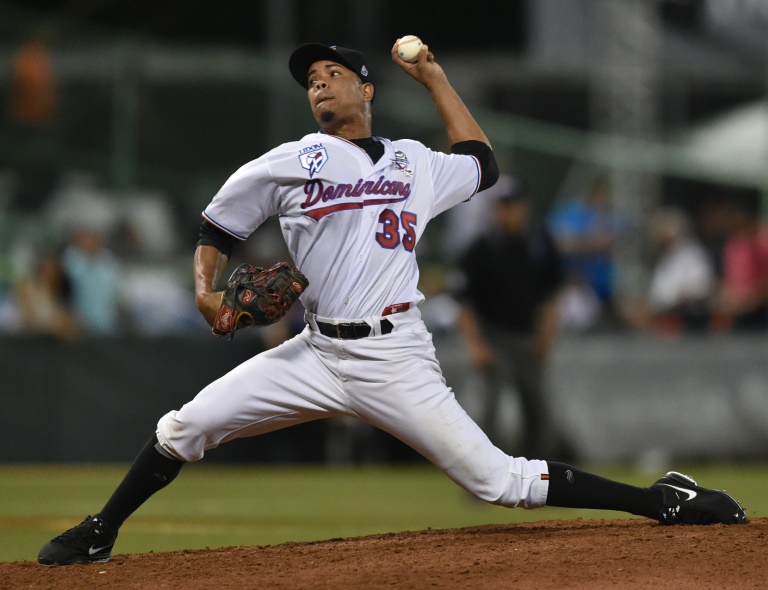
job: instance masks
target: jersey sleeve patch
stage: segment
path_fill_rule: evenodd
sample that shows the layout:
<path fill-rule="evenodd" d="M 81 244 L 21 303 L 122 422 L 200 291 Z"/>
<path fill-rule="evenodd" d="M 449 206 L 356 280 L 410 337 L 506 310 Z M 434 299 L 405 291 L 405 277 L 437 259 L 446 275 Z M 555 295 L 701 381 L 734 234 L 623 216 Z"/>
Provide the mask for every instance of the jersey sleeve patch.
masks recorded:
<path fill-rule="evenodd" d="M 310 179 L 323 168 L 329 159 L 328 153 L 325 147 L 320 143 L 301 149 L 299 153 L 299 158 L 302 168 L 308 170 Z"/>

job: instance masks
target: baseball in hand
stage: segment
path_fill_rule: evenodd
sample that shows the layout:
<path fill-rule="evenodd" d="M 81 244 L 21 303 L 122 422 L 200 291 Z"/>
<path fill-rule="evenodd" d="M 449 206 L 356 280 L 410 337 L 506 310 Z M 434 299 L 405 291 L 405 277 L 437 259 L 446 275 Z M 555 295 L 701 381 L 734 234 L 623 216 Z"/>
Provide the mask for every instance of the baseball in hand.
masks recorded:
<path fill-rule="evenodd" d="M 397 49 L 399 57 L 405 61 L 409 62 L 413 62 L 417 61 L 422 42 L 417 36 L 411 35 L 407 35 L 399 39 Z"/>

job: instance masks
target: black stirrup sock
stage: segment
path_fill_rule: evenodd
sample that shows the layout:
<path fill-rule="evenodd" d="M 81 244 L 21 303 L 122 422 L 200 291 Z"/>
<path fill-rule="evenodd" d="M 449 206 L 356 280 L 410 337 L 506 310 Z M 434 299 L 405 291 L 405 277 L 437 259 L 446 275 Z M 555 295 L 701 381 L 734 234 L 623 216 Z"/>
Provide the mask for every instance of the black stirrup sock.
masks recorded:
<path fill-rule="evenodd" d="M 152 495 L 169 484 L 178 474 L 185 462 L 171 458 L 157 449 L 158 441 L 154 434 L 135 459 L 131 467 L 102 510 L 100 515 L 110 527 L 116 531 L 130 515 L 144 503 Z"/>
<path fill-rule="evenodd" d="M 662 506 L 661 491 L 648 488 L 642 488 L 618 482 L 585 472 L 563 463 L 547 462 L 549 467 L 549 489 L 546 504 L 550 506 L 623 511 L 633 514 L 658 519 Z"/>

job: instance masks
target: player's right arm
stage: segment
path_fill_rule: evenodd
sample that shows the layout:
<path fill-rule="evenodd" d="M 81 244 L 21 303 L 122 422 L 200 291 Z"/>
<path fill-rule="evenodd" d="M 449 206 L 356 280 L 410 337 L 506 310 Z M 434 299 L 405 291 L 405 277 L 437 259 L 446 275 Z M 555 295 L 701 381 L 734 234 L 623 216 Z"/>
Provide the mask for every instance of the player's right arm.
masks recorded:
<path fill-rule="evenodd" d="M 490 146 L 490 142 L 483 131 L 448 80 L 442 68 L 436 61 L 426 45 L 422 45 L 418 60 L 414 62 L 406 62 L 399 57 L 396 42 L 391 51 L 393 61 L 411 76 L 427 88 L 431 95 L 440 116 L 445 126 L 449 141 L 452 145 L 460 142 L 473 140 L 482 142 Z"/>
<path fill-rule="evenodd" d="M 489 140 L 484 132 L 449 81 L 443 69 L 436 61 L 426 45 L 422 46 L 418 60 L 414 62 L 406 62 L 399 57 L 396 42 L 391 51 L 393 61 L 412 77 L 427 88 L 445 127 L 452 153 L 473 156 L 480 166 L 481 178 L 477 191 L 482 191 L 494 185 L 499 178 L 499 171 Z"/>

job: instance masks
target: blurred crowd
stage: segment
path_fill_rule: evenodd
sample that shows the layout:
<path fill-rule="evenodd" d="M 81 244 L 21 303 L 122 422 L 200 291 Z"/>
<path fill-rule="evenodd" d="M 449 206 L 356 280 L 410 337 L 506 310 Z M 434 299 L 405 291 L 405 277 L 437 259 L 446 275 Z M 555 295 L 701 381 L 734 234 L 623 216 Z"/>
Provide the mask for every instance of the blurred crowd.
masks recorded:
<path fill-rule="evenodd" d="M 118 195 L 106 190 L 91 176 L 73 173 L 60 175 L 53 191 L 39 199 L 38 207 L 14 207 L 14 202 L 22 185 L 7 171 L 0 174 L 0 202 L 11 203 L 0 212 L 0 221 L 6 239 L 2 247 L 6 262 L 0 289 L 0 332 L 41 334 L 64 340 L 87 336 L 148 335 L 175 334 L 199 328 L 201 323 L 193 303 L 189 258 L 193 246 L 182 247 L 176 209 L 162 194 L 136 193 Z"/>
<path fill-rule="evenodd" d="M 666 337 L 692 333 L 760 331 L 768 328 L 768 227 L 762 222 L 759 195 L 729 191 L 704 196 L 689 209 L 661 205 L 641 228 L 633 227 L 613 209 L 610 183 L 603 177 L 596 178 L 577 196 L 558 200 L 542 211 L 535 191 L 526 189 L 525 199 L 509 187 L 520 180 L 506 177 L 495 188 L 448 213 L 435 233 L 442 242 L 422 264 L 421 288 L 428 298 L 423 311 L 430 328 L 437 334 L 460 330 L 461 284 L 478 264 L 464 261 L 475 240 L 498 231 L 499 201 L 526 200 L 526 232 L 546 236 L 556 250 L 563 275 L 553 294 L 558 332 L 585 333 L 612 330 L 637 330 Z M 94 178 L 78 173 L 61 174 L 46 196 L 34 195 L 35 207 L 22 203 L 33 189 L 11 170 L 0 171 L 0 214 L 8 263 L 0 291 L 0 331 L 40 333 L 66 340 L 89 334 L 102 335 L 135 334 L 151 336 L 195 332 L 205 327 L 194 306 L 191 264 L 197 226 L 193 211 L 182 214 L 163 194 L 143 192 L 117 195 L 103 188 Z M 615 292 L 615 250 L 620 240 L 639 239 L 647 240 L 647 290 L 628 299 Z M 522 297 L 530 295 L 531 269 L 511 283 L 502 279 L 515 254 L 506 253 L 492 261 L 499 275 L 494 297 L 506 307 L 505 317 L 532 312 Z M 268 226 L 238 257 L 253 263 L 268 264 L 288 256 L 277 227 Z"/>
<path fill-rule="evenodd" d="M 560 203 L 548 216 L 547 223 L 562 253 L 568 279 L 561 301 L 563 329 L 576 330 L 593 329 L 612 325 L 626 329 L 636 329 L 667 337 L 690 333 L 709 333 L 739 331 L 762 331 L 768 328 L 768 228 L 761 218 L 761 198 L 758 192 L 732 188 L 714 189 L 701 197 L 689 208 L 662 205 L 652 212 L 645 227 L 634 228 L 612 208 L 610 185 L 603 178 L 595 180 L 582 197 Z M 641 239 L 647 246 L 647 285 L 644 292 L 628 295 L 615 292 L 616 260 L 613 253 L 620 240 Z"/>
<path fill-rule="evenodd" d="M 635 227 L 616 209 L 609 178 L 598 174 L 572 195 L 550 198 L 518 178 L 507 176 L 485 194 L 449 211 L 426 237 L 439 245 L 421 247 L 421 288 L 428 298 L 422 313 L 433 332 L 472 334 L 469 297 L 480 318 L 530 332 L 545 300 L 547 334 L 539 337 L 541 349 L 558 333 L 632 329 L 668 337 L 684 334 L 764 330 L 768 325 L 768 229 L 762 221 L 761 196 L 734 189 L 701 196 L 685 208 L 661 206 L 647 219 L 647 227 Z M 205 325 L 194 306 L 191 264 L 199 215 L 193 203 L 182 206 L 159 192 L 108 190 L 98 178 L 56 168 L 41 161 L 0 162 L 0 253 L 5 261 L 0 278 L 0 332 L 45 334 L 65 341 L 87 335 L 135 334 L 153 336 L 184 333 L 205 333 Z M 32 142 L 44 141 L 57 106 L 56 78 L 44 43 L 35 39 L 18 47 L 13 64 L 13 81 L 7 109 L 15 134 Z M 646 244 L 647 287 L 643 293 L 618 293 L 615 252 L 630 239 Z M 288 257 L 276 224 L 268 224 L 236 254 L 245 261 L 264 266 Z M 285 325 L 265 336 L 273 344 L 301 328 L 301 310 L 296 310 Z M 469 351 L 479 367 L 487 363 L 489 353 L 475 340 Z M 490 268 L 483 258 L 493 258 Z M 482 283 L 491 276 L 496 283 Z"/>
<path fill-rule="evenodd" d="M 8 119 L 2 121 L 19 146 L 20 157 L 0 162 L 0 334 L 35 334 L 66 341 L 84 337 L 206 335 L 208 327 L 194 305 L 192 261 L 202 209 L 207 202 L 195 202 L 189 195 L 173 197 L 158 190 L 115 188 L 112 181 L 94 173 L 63 168 L 56 158 L 45 154 L 62 149 L 54 131 L 60 99 L 60 89 L 50 51 L 43 37 L 34 37 L 18 46 L 12 58 L 9 92 L 0 114 Z M 267 224 L 266 228 L 236 255 L 251 263 L 263 265 L 287 257 L 277 224 Z M 261 333 L 269 346 L 288 335 L 293 325 Z"/>
<path fill-rule="evenodd" d="M 527 191 L 529 236 L 544 231 L 556 246 L 563 272 L 563 279 L 556 294 L 558 332 L 580 333 L 636 330 L 664 337 L 692 334 L 762 331 L 768 329 L 768 225 L 763 221 L 760 193 L 737 188 L 713 187 L 687 207 L 664 204 L 658 206 L 643 226 L 634 226 L 614 207 L 610 182 L 606 176 L 598 175 L 586 184 L 581 193 L 554 200 L 546 208 L 539 205 L 546 200 L 532 190 Z M 520 184 L 519 179 L 506 177 L 486 197 L 480 196 L 450 212 L 445 234 L 445 250 L 450 254 L 444 286 L 450 294 L 457 292 L 450 284 L 463 280 L 455 268 L 474 240 L 498 230 L 498 222 L 504 215 L 493 203 L 511 199 L 510 182 Z M 622 241 L 641 240 L 646 251 L 644 288 L 640 293 L 621 293 L 616 290 L 618 272 L 615 253 Z M 499 273 L 510 272 L 510 266 L 502 256 L 493 260 Z M 496 297 L 505 298 L 514 306 L 515 296 L 496 290 Z M 521 281 L 517 289 L 528 289 Z M 429 292 L 440 291 L 430 284 Z"/>

